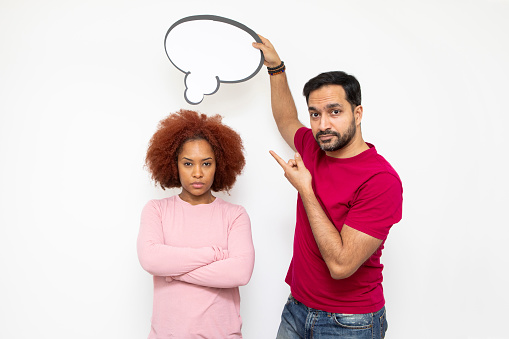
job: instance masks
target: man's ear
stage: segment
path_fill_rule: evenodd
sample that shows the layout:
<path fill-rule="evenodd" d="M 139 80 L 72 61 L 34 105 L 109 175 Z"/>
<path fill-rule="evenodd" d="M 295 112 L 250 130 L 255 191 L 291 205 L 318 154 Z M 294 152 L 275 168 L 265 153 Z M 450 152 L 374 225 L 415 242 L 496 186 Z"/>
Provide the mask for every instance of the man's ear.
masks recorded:
<path fill-rule="evenodd" d="M 363 109 L 362 105 L 359 105 L 355 107 L 354 112 L 354 116 L 356 123 L 356 125 L 360 125 L 363 115 Z"/>

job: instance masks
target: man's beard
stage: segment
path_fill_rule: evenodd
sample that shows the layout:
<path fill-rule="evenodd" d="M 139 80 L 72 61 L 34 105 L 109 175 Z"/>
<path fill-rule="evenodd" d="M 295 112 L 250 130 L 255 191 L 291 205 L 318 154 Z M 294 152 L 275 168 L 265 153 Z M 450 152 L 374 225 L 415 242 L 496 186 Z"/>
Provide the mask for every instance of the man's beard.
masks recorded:
<path fill-rule="evenodd" d="M 340 135 L 338 132 L 328 129 L 324 131 L 320 131 L 316 133 L 315 138 L 320 148 L 324 151 L 329 152 L 333 152 L 341 149 L 349 143 L 353 138 L 355 136 L 356 130 L 355 120 L 353 120 L 352 123 L 344 134 L 345 135 Z M 332 135 L 337 138 L 324 141 L 320 141 L 319 137 L 322 135 Z"/>

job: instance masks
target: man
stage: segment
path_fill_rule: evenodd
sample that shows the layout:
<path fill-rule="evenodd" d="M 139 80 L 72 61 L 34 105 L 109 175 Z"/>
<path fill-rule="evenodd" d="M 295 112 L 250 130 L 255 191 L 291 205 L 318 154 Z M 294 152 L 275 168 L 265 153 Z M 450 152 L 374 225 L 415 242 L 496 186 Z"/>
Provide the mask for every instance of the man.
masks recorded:
<path fill-rule="evenodd" d="M 401 220 L 402 208 L 402 186 L 399 176 L 387 161 L 378 154 L 374 146 L 365 142 L 361 132 L 362 108 L 360 85 L 354 77 L 343 72 L 333 72 L 323 73 L 310 80 L 304 87 L 310 118 L 311 129 L 306 128 L 298 119 L 297 111 L 288 85 L 284 65 L 269 40 L 261 37 L 262 43 L 253 43 L 254 47 L 262 51 L 270 74 L 272 111 L 279 130 L 283 138 L 296 153 L 294 158 L 286 162 L 275 153 L 271 153 L 285 171 L 285 176 L 299 192 L 293 256 L 286 279 L 291 288 L 291 294 L 283 311 L 277 338 L 384 338 L 387 325 L 382 285 L 382 267 L 380 257 L 384 242 L 392 225 Z"/>

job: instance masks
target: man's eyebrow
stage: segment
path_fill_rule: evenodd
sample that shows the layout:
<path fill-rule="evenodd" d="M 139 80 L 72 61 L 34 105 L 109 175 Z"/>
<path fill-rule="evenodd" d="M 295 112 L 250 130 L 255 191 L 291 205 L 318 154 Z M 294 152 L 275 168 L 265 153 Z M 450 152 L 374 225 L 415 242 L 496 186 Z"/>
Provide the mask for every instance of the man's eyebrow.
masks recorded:
<path fill-rule="evenodd" d="M 332 108 L 343 107 L 343 105 L 339 103 L 332 103 L 330 104 L 329 104 L 325 107 L 329 109 Z"/>
<path fill-rule="evenodd" d="M 330 104 L 329 104 L 324 108 L 328 109 L 340 107 L 340 108 L 344 106 L 343 105 L 339 103 L 332 103 Z M 313 106 L 309 106 L 308 109 L 308 111 L 318 111 L 318 109 Z"/>

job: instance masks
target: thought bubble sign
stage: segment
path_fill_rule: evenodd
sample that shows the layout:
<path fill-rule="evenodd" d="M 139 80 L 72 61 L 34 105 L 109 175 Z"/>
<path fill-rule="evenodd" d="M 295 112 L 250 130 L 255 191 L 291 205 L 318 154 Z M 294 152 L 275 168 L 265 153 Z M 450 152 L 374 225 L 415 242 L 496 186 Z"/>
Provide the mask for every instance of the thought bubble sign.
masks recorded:
<path fill-rule="evenodd" d="M 262 42 L 256 33 L 244 25 L 231 19 L 210 15 L 198 15 L 184 18 L 177 21 L 168 30 L 165 37 L 165 48 L 167 56 L 175 67 L 186 74 L 184 79 L 186 88 L 184 95 L 186 102 L 195 105 L 201 103 L 205 95 L 211 95 L 218 91 L 220 83 L 236 83 L 245 81 L 255 76 L 262 66 L 264 61 L 262 52 L 252 47 L 253 42 Z"/>

